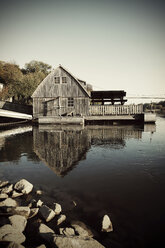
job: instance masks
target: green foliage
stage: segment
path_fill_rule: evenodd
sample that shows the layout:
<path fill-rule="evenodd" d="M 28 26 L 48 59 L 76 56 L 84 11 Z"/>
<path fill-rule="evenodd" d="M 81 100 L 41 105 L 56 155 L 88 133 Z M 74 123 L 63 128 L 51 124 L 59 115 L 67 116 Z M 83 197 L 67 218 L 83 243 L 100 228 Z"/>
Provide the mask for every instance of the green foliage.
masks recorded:
<path fill-rule="evenodd" d="M 1 83 L 5 84 L 3 89 L 0 93 L 0 99 L 5 100 L 6 100 L 11 97 L 12 97 L 14 102 L 16 102 L 26 104 L 31 104 L 32 102 L 31 95 L 32 95 L 34 91 L 44 78 L 47 76 L 51 69 L 51 66 L 40 61 L 32 61 L 26 64 L 24 69 L 20 69 L 18 65 L 9 63 L 6 63 L 2 61 L 0 61 L 0 83 Z"/>
<path fill-rule="evenodd" d="M 49 73 L 52 67 L 49 65 L 40 61 L 36 61 L 34 60 L 30 62 L 25 64 L 25 70 L 23 70 L 27 73 L 42 72 L 46 75 Z"/>

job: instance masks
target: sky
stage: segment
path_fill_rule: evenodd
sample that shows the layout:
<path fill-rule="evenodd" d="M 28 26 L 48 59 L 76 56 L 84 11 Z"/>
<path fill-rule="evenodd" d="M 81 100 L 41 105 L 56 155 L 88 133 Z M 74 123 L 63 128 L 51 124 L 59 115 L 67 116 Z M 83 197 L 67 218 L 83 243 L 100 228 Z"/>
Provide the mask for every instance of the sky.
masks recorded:
<path fill-rule="evenodd" d="M 159 96 L 165 96 L 165 1 L 157 0 L 90 0 L 59 0 L 0 0 L 0 60 L 17 63 L 22 68 L 27 63 L 33 60 L 42 61 L 49 64 L 54 68 L 61 64 L 79 78 L 94 86 L 94 90 L 125 90 L 127 95 L 136 96 L 148 95 Z"/>

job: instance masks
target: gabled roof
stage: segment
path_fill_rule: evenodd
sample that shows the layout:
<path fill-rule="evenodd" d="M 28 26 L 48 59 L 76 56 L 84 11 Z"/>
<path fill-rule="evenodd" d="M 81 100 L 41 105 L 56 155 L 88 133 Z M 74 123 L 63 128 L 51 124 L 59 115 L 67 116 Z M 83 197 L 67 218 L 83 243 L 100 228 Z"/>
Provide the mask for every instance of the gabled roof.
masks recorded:
<path fill-rule="evenodd" d="M 63 69 L 63 70 L 69 74 L 77 83 L 82 89 L 89 98 L 90 95 L 89 94 L 83 86 L 82 87 L 81 81 L 84 82 L 86 81 L 82 80 L 81 80 L 77 78 L 65 68 L 61 65 L 59 65 L 59 68 Z"/>
<path fill-rule="evenodd" d="M 87 91 L 83 86 L 81 82 L 81 81 L 86 82 L 77 78 L 65 68 L 61 65 L 60 64 L 58 68 L 62 69 L 64 71 L 70 75 L 74 80 L 77 84 L 82 90 L 85 94 L 86 96 L 90 97 L 89 93 Z M 36 97 L 35 96 L 37 92 L 39 87 L 44 84 L 47 79 L 48 76 L 55 72 L 54 71 L 54 70 L 49 74 L 48 75 L 40 84 L 33 93 L 32 96 L 32 97 Z"/>

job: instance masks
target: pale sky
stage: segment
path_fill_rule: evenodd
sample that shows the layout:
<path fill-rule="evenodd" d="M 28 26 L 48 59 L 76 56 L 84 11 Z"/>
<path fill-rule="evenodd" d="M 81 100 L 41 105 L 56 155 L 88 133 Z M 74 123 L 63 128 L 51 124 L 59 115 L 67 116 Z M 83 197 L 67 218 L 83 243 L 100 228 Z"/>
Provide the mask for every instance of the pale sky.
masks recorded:
<path fill-rule="evenodd" d="M 61 64 L 69 70 L 76 76 L 84 80 L 93 85 L 95 90 L 125 90 L 128 95 L 165 95 L 165 5 L 163 0 L 105 0 L 99 1 L 91 0 L 68 0 L 64 1 L 50 0 L 0 0 L 0 60 L 11 62 L 15 61 L 20 67 L 32 60 L 38 60 L 50 64 L 54 68 Z"/>

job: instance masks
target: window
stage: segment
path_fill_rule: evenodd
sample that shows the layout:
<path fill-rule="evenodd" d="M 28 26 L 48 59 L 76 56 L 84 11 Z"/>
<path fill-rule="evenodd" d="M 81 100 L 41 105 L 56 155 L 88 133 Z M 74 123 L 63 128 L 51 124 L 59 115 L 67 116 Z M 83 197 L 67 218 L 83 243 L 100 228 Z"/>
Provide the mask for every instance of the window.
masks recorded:
<path fill-rule="evenodd" d="M 73 107 L 74 105 L 74 99 L 72 98 L 68 98 L 68 107 Z"/>
<path fill-rule="evenodd" d="M 67 78 L 66 77 L 62 77 L 62 83 L 67 83 Z"/>
<path fill-rule="evenodd" d="M 60 84 L 60 77 L 56 77 L 54 78 L 55 80 L 55 84 Z"/>

